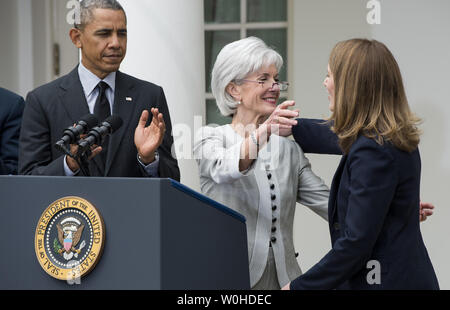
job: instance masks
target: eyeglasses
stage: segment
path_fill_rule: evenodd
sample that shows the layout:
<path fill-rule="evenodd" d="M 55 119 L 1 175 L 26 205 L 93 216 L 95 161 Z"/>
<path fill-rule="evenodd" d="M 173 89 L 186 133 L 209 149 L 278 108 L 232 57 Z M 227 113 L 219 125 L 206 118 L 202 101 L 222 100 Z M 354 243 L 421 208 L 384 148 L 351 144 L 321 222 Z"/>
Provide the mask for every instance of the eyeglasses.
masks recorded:
<path fill-rule="evenodd" d="M 270 89 L 272 89 L 275 85 L 279 85 L 278 86 L 281 91 L 285 91 L 288 89 L 289 85 L 289 83 L 287 82 L 276 82 L 272 83 L 268 80 L 262 80 L 256 81 L 252 80 L 241 79 L 236 81 L 237 82 L 251 82 L 260 84 L 263 87 L 268 87 L 270 84 Z"/>

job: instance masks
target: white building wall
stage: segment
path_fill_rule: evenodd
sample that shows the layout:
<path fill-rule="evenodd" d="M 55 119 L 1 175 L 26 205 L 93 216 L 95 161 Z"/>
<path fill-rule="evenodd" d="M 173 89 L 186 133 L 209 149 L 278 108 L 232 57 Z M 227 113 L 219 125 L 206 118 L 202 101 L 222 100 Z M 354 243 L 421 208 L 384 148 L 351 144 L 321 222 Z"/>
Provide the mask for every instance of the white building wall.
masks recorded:
<path fill-rule="evenodd" d="M 296 106 L 300 111 L 300 117 L 324 119 L 330 115 L 327 94 L 323 84 L 327 71 L 328 60 L 331 49 L 339 41 L 354 37 L 370 37 L 370 28 L 366 21 L 366 10 L 364 1 L 358 0 L 347 0 L 343 1 L 327 0 L 310 1 L 306 0 L 293 0 L 293 15 L 290 21 L 291 33 L 291 66 L 290 73 L 292 86 L 290 90 L 291 99 L 296 100 Z M 328 223 L 307 208 L 297 204 L 294 226 L 294 241 L 296 249 L 299 253 L 298 260 L 303 272 L 305 272 L 322 258 L 331 248 Z M 332 178 L 340 160 L 340 156 L 334 156 L 306 154 L 312 165 L 313 171 L 325 181 L 327 185 L 331 185 Z"/>
<path fill-rule="evenodd" d="M 421 226 L 423 237 L 438 277 L 442 289 L 450 289 L 450 241 L 450 228 L 447 222 L 450 218 L 449 200 L 447 195 L 450 189 L 450 123 L 448 119 L 450 112 L 450 98 L 449 94 L 450 74 L 450 1 L 446 0 L 423 1 L 419 0 L 398 0 L 394 1 L 383 1 L 381 6 L 382 14 L 381 24 L 372 27 L 373 37 L 385 43 L 395 56 L 402 72 L 408 98 L 411 108 L 423 121 L 421 128 L 423 132 L 420 145 L 422 164 L 421 195 L 422 201 L 433 202 L 436 206 L 435 214 Z"/>
<path fill-rule="evenodd" d="M 17 92 L 20 90 L 19 81 L 19 76 L 17 68 L 18 60 L 19 37 L 18 20 L 18 2 L 14 0 L 9 0 L 1 2 L 2 8 L 0 11 L 0 28 L 8 32 L 2 39 L 1 55 L 0 60 L 0 87 L 2 87 Z"/>
<path fill-rule="evenodd" d="M 78 62 L 78 51 L 69 38 L 69 30 L 72 26 L 67 23 L 66 16 L 69 11 L 66 7 L 67 2 L 59 0 L 1 0 L 0 23 L 1 29 L 7 30 L 2 39 L 2 49 L 0 61 L 0 87 L 6 88 L 25 97 L 27 93 L 37 87 L 49 82 L 57 77 L 53 73 L 53 43 L 59 44 L 60 50 L 60 62 L 61 76 L 69 73 Z"/>

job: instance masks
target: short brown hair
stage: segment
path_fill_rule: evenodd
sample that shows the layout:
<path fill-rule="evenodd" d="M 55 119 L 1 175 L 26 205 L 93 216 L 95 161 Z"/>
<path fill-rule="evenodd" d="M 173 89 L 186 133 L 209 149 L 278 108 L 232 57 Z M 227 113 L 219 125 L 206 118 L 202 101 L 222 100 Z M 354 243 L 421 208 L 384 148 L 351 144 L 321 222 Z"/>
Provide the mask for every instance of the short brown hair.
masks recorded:
<path fill-rule="evenodd" d="M 359 39 L 354 39 L 340 42 L 333 48 L 329 61 L 330 70 L 334 78 L 335 92 L 335 106 L 330 120 L 334 121 L 333 130 L 338 135 L 340 146 L 346 154 L 360 134 L 373 139 L 379 143 L 390 142 L 398 148 L 405 151 L 410 152 L 417 148 L 420 140 L 420 132 L 417 126 L 420 121 L 410 110 L 405 92 L 399 67 L 392 54 L 384 44 L 375 40 Z"/>

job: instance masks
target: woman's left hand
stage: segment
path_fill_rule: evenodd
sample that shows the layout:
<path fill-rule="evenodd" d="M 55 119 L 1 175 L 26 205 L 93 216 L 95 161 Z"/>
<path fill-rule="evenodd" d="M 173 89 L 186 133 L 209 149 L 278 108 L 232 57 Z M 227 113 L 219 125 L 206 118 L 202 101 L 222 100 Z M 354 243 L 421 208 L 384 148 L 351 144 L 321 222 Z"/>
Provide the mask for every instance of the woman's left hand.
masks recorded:
<path fill-rule="evenodd" d="M 433 213 L 433 209 L 435 208 L 433 204 L 429 203 L 420 202 L 420 212 L 419 210 L 420 217 L 420 221 L 422 222 L 426 220 L 429 215 L 430 217 Z"/>

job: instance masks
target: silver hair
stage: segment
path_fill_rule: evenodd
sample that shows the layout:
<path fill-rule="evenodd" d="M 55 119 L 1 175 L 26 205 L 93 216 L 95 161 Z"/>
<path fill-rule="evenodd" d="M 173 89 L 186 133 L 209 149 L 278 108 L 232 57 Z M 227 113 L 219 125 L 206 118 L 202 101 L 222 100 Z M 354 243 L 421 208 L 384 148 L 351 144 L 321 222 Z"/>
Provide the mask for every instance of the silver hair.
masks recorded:
<path fill-rule="evenodd" d="M 279 53 L 265 44 L 261 39 L 254 37 L 250 37 L 230 43 L 223 48 L 218 55 L 212 71 L 211 89 L 216 101 L 216 103 L 222 115 L 227 116 L 231 116 L 235 114 L 238 104 L 235 100 L 226 90 L 230 82 L 234 82 L 238 84 L 238 80 L 243 79 L 247 76 L 257 71 L 265 66 L 275 65 L 279 72 L 283 64 L 283 60 Z"/>
<path fill-rule="evenodd" d="M 79 14 L 80 18 L 80 24 L 75 23 L 74 27 L 78 29 L 84 29 L 84 27 L 92 21 L 93 15 L 93 9 L 107 9 L 118 10 L 123 11 L 126 19 L 126 14 L 123 8 L 120 3 L 116 0 L 80 0 L 80 10 Z"/>

